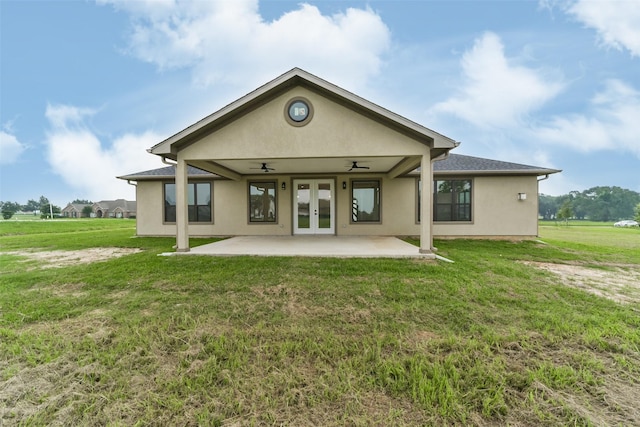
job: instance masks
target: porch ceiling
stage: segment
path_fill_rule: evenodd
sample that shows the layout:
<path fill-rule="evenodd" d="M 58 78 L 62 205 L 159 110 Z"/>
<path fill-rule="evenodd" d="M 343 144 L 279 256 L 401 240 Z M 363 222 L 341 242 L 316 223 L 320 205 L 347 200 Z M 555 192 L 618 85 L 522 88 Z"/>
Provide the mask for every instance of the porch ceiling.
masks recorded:
<path fill-rule="evenodd" d="M 236 159 L 218 160 L 207 162 L 194 162 L 194 166 L 202 168 L 207 163 L 211 165 L 212 172 L 233 178 L 224 173 L 226 169 L 232 174 L 246 175 L 265 174 L 269 173 L 276 174 L 331 174 L 354 173 L 387 173 L 393 170 L 397 165 L 406 164 L 406 158 L 402 156 L 391 156 L 387 157 L 356 157 L 294 158 Z M 349 172 L 355 160 L 358 166 L 370 168 L 368 169 L 354 169 Z M 265 173 L 261 168 L 264 162 L 268 168 L 274 169 Z M 415 162 L 408 158 L 410 163 L 416 163 L 416 168 L 420 160 L 416 157 Z M 222 170 L 215 172 L 216 166 L 221 166 Z"/>

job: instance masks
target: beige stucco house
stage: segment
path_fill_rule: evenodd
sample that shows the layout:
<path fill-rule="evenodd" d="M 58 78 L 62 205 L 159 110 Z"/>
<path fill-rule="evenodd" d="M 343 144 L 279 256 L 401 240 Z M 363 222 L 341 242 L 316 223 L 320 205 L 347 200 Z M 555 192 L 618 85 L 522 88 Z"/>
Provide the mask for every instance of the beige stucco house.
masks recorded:
<path fill-rule="evenodd" d="M 433 236 L 515 237 L 524 238 L 537 236 L 538 198 L 538 179 L 560 171 L 449 153 L 459 145 L 456 141 L 398 115 L 302 70 L 293 69 L 151 148 L 150 152 L 161 157 L 168 167 L 118 177 L 137 184 L 137 234 L 148 236 L 177 236 L 177 251 L 189 251 L 189 236 L 280 235 L 324 234 L 349 236 L 362 235 L 420 236 L 420 253 L 431 253 Z"/>

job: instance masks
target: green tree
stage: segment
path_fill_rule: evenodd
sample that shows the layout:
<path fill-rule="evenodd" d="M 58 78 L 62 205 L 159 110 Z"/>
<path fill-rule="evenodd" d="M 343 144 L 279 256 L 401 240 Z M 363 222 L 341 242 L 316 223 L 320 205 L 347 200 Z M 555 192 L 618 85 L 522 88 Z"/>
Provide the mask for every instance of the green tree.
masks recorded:
<path fill-rule="evenodd" d="M 565 224 L 568 224 L 568 220 L 573 217 L 573 213 L 571 205 L 571 202 L 567 200 L 567 202 L 566 200 L 558 211 L 557 216 L 558 219 L 565 222 Z"/>
<path fill-rule="evenodd" d="M 38 209 L 42 212 L 40 213 L 49 212 L 49 203 L 50 205 L 49 199 L 44 196 L 40 196 L 39 203 L 39 207 Z"/>
<path fill-rule="evenodd" d="M 49 218 L 52 212 L 54 215 L 61 213 L 61 208 L 55 205 L 52 205 L 49 201 L 45 196 L 40 196 L 40 204 L 39 209 L 41 213 L 41 218 Z"/>
<path fill-rule="evenodd" d="M 640 193 L 618 187 L 598 186 L 586 190 L 578 195 L 580 201 L 586 208 L 588 218 L 595 221 L 609 221 L 628 218 L 633 215 L 634 207 L 640 200 Z"/>
<path fill-rule="evenodd" d="M 550 220 L 556 217 L 557 212 L 558 208 L 558 197 L 543 194 L 539 194 L 539 215 L 542 219 L 546 220 Z"/>
<path fill-rule="evenodd" d="M 83 208 L 81 213 L 83 217 L 87 218 L 90 217 L 93 211 L 92 206 L 88 205 Z"/>
<path fill-rule="evenodd" d="M 639 222 L 640 222 L 640 203 L 638 203 L 635 208 L 635 220 Z"/>
<path fill-rule="evenodd" d="M 2 216 L 5 220 L 9 219 L 17 212 L 21 209 L 21 205 L 19 203 L 15 202 L 0 202 L 0 210 L 2 214 Z"/>
<path fill-rule="evenodd" d="M 31 200 L 28 200 L 26 205 L 23 205 L 23 209 L 24 211 L 33 212 L 39 210 L 40 210 L 40 204 L 38 201 L 30 199 Z"/>
<path fill-rule="evenodd" d="M 91 204 L 94 203 L 88 200 L 82 199 L 77 199 L 70 202 L 73 204 Z"/>
<path fill-rule="evenodd" d="M 565 195 L 555 197 L 553 201 L 556 207 L 562 206 L 567 201 L 571 202 L 572 214 L 572 218 L 581 220 L 586 219 L 597 221 L 609 221 L 623 219 L 628 219 L 634 215 L 634 208 L 640 201 L 640 193 L 619 187 L 599 186 L 582 191 L 572 191 Z M 549 209 L 545 198 L 546 196 L 540 195 L 540 215 L 545 217 L 544 209 Z"/>

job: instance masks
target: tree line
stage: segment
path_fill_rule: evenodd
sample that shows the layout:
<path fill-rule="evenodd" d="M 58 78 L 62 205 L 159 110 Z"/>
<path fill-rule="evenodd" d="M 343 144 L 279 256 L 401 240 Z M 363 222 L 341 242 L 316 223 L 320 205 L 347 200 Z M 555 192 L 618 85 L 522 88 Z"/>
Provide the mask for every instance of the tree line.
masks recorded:
<path fill-rule="evenodd" d="M 0 210 L 4 219 L 9 219 L 17 212 L 32 212 L 35 214 L 40 213 L 41 217 L 49 217 L 52 213 L 55 217 L 56 213 L 59 215 L 61 211 L 60 207 L 50 203 L 49 199 L 42 195 L 39 200 L 28 200 L 26 204 L 21 204 L 17 202 L 5 201 L 7 202 L 0 201 Z M 74 204 L 92 204 L 92 202 L 87 200 L 80 200 L 78 199 L 70 202 Z"/>
<path fill-rule="evenodd" d="M 636 218 L 640 218 L 640 193 L 618 187 L 600 186 L 581 191 L 572 191 L 568 194 L 559 196 L 539 195 L 539 216 L 545 220 L 568 219 L 599 221 L 613 221 Z"/>

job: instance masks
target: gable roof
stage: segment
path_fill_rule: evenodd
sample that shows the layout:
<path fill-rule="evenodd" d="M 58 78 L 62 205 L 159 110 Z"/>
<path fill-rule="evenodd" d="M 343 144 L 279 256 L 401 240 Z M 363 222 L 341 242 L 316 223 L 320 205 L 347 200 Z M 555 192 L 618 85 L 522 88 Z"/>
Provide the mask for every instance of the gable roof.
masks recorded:
<path fill-rule="evenodd" d="M 255 90 L 152 147 L 147 151 L 160 156 L 176 159 L 179 148 L 201 138 L 221 126 L 232 121 L 295 86 L 302 86 L 335 100 L 341 104 L 371 118 L 382 122 L 389 127 L 394 129 L 417 140 L 428 144 L 433 148 L 448 150 L 456 147 L 457 143 L 452 139 L 401 116 L 307 72 L 299 68 L 294 68 Z"/>
<path fill-rule="evenodd" d="M 433 173 L 436 175 L 506 175 L 534 175 L 538 176 L 561 172 L 561 170 L 546 168 L 502 161 L 457 154 L 450 154 L 446 159 L 437 161 L 433 163 Z M 173 180 L 175 177 L 175 166 L 168 166 L 162 168 L 140 172 L 118 177 L 120 179 L 135 181 L 149 181 L 166 179 Z M 220 178 L 218 175 L 196 168 L 192 166 L 188 166 L 188 176 L 191 178 Z M 418 174 L 419 168 L 412 172 L 412 174 Z"/>
<path fill-rule="evenodd" d="M 72 203 L 68 203 L 66 207 L 61 210 L 63 211 L 67 211 L 74 210 L 78 212 L 80 212 L 87 206 L 93 206 L 90 204 L 84 204 Z"/>
<path fill-rule="evenodd" d="M 116 200 L 105 200 L 97 202 L 93 204 L 94 209 L 100 209 L 110 211 L 112 211 L 119 208 L 124 211 L 132 212 L 136 212 L 136 201 L 130 201 L 123 199 L 118 199 Z"/>

